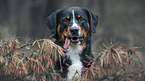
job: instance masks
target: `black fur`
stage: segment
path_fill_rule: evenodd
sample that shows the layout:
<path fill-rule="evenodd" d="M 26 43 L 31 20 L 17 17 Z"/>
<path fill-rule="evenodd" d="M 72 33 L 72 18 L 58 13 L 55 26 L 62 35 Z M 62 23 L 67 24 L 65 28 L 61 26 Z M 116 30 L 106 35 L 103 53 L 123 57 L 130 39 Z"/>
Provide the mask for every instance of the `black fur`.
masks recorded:
<path fill-rule="evenodd" d="M 91 32 L 95 33 L 96 31 L 96 27 L 98 23 L 98 16 L 93 13 L 87 9 L 78 7 L 70 7 L 72 8 L 61 9 L 54 12 L 49 16 L 46 19 L 47 24 L 51 32 L 52 35 L 53 33 L 53 38 L 57 39 L 56 40 L 55 43 L 63 47 L 63 42 L 61 40 L 60 36 L 58 34 L 57 29 L 58 25 L 61 25 L 60 33 L 65 27 L 66 26 L 68 25 L 66 23 L 65 25 L 61 23 L 61 21 L 63 18 L 63 17 L 65 14 L 68 15 L 67 11 L 69 11 L 73 9 L 76 10 L 77 13 L 82 14 L 87 21 L 88 23 L 89 21 L 90 28 L 90 32 L 88 34 L 86 43 L 86 47 L 83 51 L 81 55 L 80 54 L 81 60 L 82 62 L 84 67 L 88 67 L 91 65 L 87 63 L 92 62 L 93 57 L 94 58 L 91 51 Z M 70 67 L 67 65 L 71 65 L 71 61 L 70 59 L 66 57 L 67 58 L 62 58 L 61 60 L 61 64 L 63 65 L 60 65 L 59 59 L 58 62 L 56 64 L 57 70 L 60 70 L 62 67 L 63 71 L 64 72 L 60 72 L 62 73 L 62 77 L 66 77 L 67 72 L 68 72 L 67 68 Z M 80 23 L 80 25 L 84 26 L 85 29 L 85 26 L 87 30 L 87 24 L 85 23 Z"/>

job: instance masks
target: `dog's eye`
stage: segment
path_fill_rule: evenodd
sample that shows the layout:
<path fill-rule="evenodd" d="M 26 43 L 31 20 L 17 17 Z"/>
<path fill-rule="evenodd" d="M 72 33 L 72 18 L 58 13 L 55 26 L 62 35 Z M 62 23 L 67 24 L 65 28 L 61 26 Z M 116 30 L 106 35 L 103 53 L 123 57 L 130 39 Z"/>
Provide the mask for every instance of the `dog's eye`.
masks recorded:
<path fill-rule="evenodd" d="M 84 22 L 85 20 L 83 18 L 79 18 L 79 22 Z"/>
<path fill-rule="evenodd" d="M 68 23 L 69 22 L 69 18 L 68 20 L 67 18 L 63 20 L 64 23 Z"/>

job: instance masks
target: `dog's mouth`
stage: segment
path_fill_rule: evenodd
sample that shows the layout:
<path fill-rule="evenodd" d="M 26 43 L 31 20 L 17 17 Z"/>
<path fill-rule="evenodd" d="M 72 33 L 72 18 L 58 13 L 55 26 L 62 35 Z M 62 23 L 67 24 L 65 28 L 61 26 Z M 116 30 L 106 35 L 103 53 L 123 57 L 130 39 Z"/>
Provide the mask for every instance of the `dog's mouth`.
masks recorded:
<path fill-rule="evenodd" d="M 84 36 L 72 36 L 70 37 L 65 37 L 65 41 L 64 48 L 67 49 L 68 49 L 70 44 L 82 44 L 80 43 L 84 40 Z"/>

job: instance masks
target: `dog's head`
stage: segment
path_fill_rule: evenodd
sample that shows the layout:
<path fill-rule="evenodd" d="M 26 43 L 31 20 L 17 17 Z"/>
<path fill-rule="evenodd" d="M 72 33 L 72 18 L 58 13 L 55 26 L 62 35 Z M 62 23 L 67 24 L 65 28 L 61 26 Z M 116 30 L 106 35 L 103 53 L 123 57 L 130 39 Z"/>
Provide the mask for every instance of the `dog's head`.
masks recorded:
<path fill-rule="evenodd" d="M 46 18 L 47 24 L 50 30 L 54 37 L 58 36 L 60 37 L 62 42 L 67 46 L 69 45 L 67 44 L 79 44 L 77 43 L 82 44 L 84 41 L 85 43 L 88 37 L 88 34 L 91 32 L 95 33 L 96 31 L 96 26 L 98 22 L 98 16 L 94 14 L 90 11 L 87 9 L 82 8 L 78 7 L 69 7 L 71 8 L 61 9 L 56 11 Z"/>

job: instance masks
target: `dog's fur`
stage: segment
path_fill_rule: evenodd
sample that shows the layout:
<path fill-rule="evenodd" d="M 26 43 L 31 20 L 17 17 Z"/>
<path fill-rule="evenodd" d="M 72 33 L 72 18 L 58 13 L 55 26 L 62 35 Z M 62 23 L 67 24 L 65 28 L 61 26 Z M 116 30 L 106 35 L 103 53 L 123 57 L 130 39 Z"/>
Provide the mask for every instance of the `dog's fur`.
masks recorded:
<path fill-rule="evenodd" d="M 71 7 L 69 8 L 61 9 L 54 12 L 49 16 L 46 18 L 47 24 L 51 32 L 52 35 L 53 33 L 53 38 L 54 38 L 57 40 L 54 42 L 68 51 L 64 54 L 66 54 L 66 57 L 61 60 L 58 60 L 56 64 L 56 69 L 58 70 L 62 69 L 63 71 L 60 72 L 62 77 L 67 77 L 67 79 L 71 79 L 74 77 L 79 77 L 81 74 L 83 67 L 88 67 L 90 66 L 92 62 L 93 56 L 91 52 L 91 32 L 95 33 L 96 31 L 96 27 L 98 23 L 98 16 L 94 14 L 90 11 L 88 9 L 77 7 Z"/>

